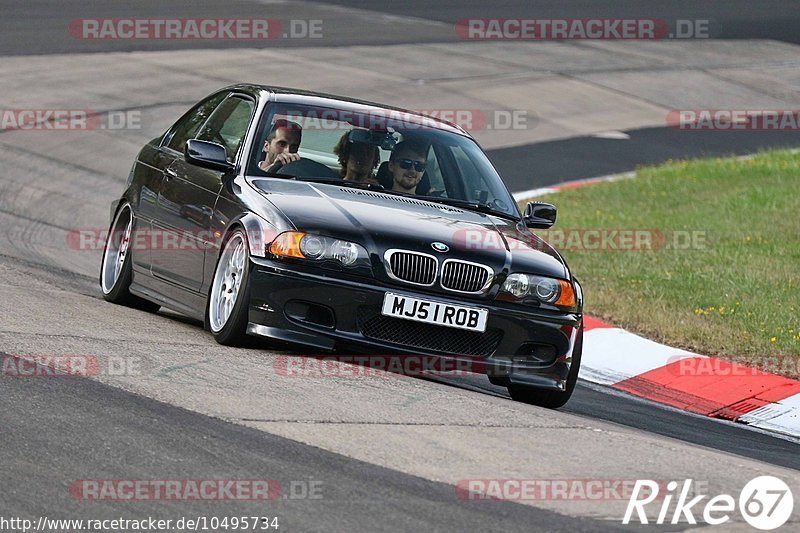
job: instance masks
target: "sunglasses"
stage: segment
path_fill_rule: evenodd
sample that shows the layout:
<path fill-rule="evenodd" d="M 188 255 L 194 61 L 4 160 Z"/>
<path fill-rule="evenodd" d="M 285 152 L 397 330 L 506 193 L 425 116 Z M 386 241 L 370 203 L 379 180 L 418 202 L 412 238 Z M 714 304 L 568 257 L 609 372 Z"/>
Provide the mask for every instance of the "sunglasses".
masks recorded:
<path fill-rule="evenodd" d="M 407 170 L 413 166 L 416 172 L 421 172 L 425 171 L 426 167 L 426 163 L 424 162 L 408 159 L 398 159 L 397 162 L 402 170 Z"/>

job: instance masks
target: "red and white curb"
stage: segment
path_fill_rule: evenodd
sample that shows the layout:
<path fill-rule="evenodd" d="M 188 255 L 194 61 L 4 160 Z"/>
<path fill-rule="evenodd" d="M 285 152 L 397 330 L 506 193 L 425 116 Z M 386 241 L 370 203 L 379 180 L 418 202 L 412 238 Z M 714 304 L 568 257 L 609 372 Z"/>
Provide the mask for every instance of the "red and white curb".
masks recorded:
<path fill-rule="evenodd" d="M 800 437 L 800 381 L 790 379 L 726 361 L 663 345 L 589 317 L 585 317 L 584 346 L 580 374 L 582 379 L 687 411 L 715 418 L 731 420 L 774 432 Z"/>
<path fill-rule="evenodd" d="M 584 345 L 580 373 L 581 379 L 603 385 L 666 405 L 715 418 L 730 420 L 777 433 L 800 437 L 800 381 L 660 344 L 589 317 L 584 317 Z M 515 200 L 520 201 L 545 195 L 561 190 L 634 177 L 633 171 L 513 193 Z"/>
<path fill-rule="evenodd" d="M 517 192 L 512 194 L 513 198 L 518 202 L 567 189 L 571 189 L 606 182 L 617 181 L 623 179 L 633 178 L 636 172 L 624 172 L 626 173 L 615 174 L 585 179 L 566 182 L 560 184 Z"/>

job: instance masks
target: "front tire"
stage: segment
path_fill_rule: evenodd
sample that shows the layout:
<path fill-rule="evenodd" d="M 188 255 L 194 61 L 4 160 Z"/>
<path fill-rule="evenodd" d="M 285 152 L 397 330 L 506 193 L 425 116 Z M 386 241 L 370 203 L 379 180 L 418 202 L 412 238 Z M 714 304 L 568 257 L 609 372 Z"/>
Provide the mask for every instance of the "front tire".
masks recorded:
<path fill-rule="evenodd" d="M 150 312 L 157 312 L 160 305 L 133 295 L 128 291 L 132 280 L 132 264 L 130 243 L 133 231 L 133 223 L 134 219 L 130 203 L 125 203 L 117 212 L 106 240 L 103 252 L 100 275 L 100 283 L 104 299 L 113 303 L 132 307 Z"/>
<path fill-rule="evenodd" d="M 246 234 L 240 227 L 229 235 L 224 244 L 215 271 L 206 309 L 206 325 L 218 343 L 231 346 L 242 345 L 245 339 L 248 321 L 250 294 L 250 259 Z"/>
<path fill-rule="evenodd" d="M 583 328 L 582 324 L 576 339 L 572 357 L 572 361 L 567 379 L 566 387 L 565 391 L 544 390 L 522 385 L 512 384 L 508 384 L 508 392 L 513 400 L 552 409 L 559 408 L 566 404 L 570 398 L 576 385 L 579 371 L 582 354 L 583 334 Z"/>

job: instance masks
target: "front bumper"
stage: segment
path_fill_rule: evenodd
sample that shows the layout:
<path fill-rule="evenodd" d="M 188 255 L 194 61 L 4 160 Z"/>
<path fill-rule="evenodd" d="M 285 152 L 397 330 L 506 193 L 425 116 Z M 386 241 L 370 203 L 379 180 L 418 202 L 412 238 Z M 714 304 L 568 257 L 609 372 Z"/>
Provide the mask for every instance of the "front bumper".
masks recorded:
<path fill-rule="evenodd" d="M 513 304 L 469 298 L 444 297 L 440 294 L 428 294 L 403 285 L 384 285 L 378 280 L 347 275 L 343 273 L 297 268 L 279 261 L 254 257 L 251 261 L 251 286 L 248 333 L 300 344 L 327 351 L 436 357 L 468 362 L 475 370 L 493 374 L 514 383 L 530 385 L 546 389 L 563 390 L 572 362 L 572 352 L 582 318 L 580 314 L 521 309 Z M 431 325 L 380 315 L 385 292 L 488 309 L 487 329 L 483 334 L 441 326 Z"/>

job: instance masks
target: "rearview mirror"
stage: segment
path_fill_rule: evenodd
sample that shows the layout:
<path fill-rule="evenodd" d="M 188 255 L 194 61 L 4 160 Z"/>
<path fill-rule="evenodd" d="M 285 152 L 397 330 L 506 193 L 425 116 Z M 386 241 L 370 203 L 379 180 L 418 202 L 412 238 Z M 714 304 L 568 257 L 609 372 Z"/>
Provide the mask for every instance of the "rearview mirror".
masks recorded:
<path fill-rule="evenodd" d="M 187 162 L 194 165 L 209 169 L 228 172 L 233 169 L 234 165 L 227 161 L 225 149 L 222 145 L 216 143 L 200 140 L 192 139 L 187 141 L 185 149 L 185 157 Z"/>
<path fill-rule="evenodd" d="M 557 210 L 555 206 L 551 204 L 543 202 L 530 202 L 526 205 L 523 220 L 527 228 L 545 229 L 549 228 L 555 223 L 557 215 Z"/>
<path fill-rule="evenodd" d="M 357 128 L 350 131 L 348 135 L 348 141 L 352 143 L 359 143 L 377 146 L 387 151 L 391 151 L 397 143 L 397 140 L 391 132 L 383 131 L 373 131 Z"/>

